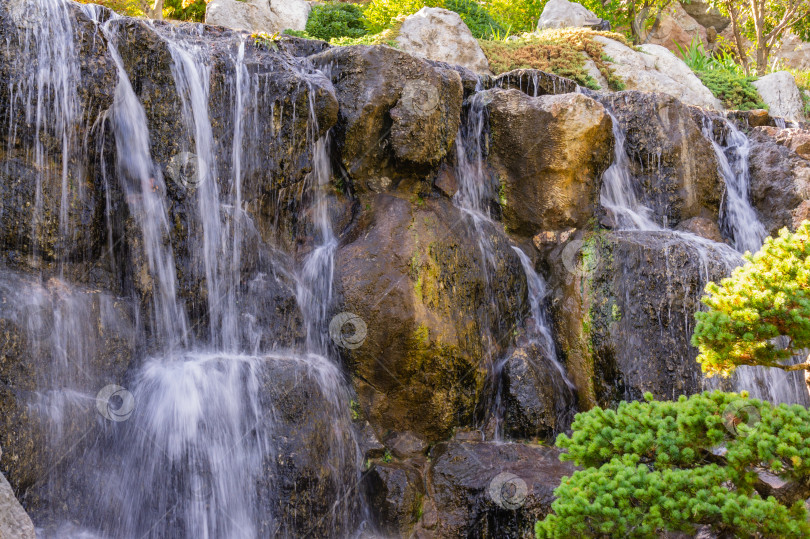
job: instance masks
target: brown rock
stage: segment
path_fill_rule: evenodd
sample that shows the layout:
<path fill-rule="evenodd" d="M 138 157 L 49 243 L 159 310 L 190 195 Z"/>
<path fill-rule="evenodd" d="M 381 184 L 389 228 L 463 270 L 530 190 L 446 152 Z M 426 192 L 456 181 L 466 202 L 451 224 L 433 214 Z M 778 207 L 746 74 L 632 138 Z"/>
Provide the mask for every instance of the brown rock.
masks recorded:
<path fill-rule="evenodd" d="M 680 223 L 675 229 L 678 230 L 692 233 L 715 242 L 722 243 L 725 241 L 722 235 L 719 227 L 717 223 L 701 217 L 694 217 Z"/>
<path fill-rule="evenodd" d="M 441 168 L 435 182 L 435 186 L 447 196 L 452 198 L 458 190 L 458 184 L 454 169 L 445 166 Z"/>
<path fill-rule="evenodd" d="M 431 463 L 427 476 L 427 496 L 435 508 L 436 514 L 428 519 L 427 502 L 425 516 L 419 528 L 429 528 L 435 537 L 526 537 L 532 535 L 535 522 L 549 513 L 554 491 L 564 476 L 571 475 L 575 469 L 572 464 L 559 461 L 559 451 L 552 448 L 519 443 L 467 442 L 448 442 L 437 445 L 431 452 Z"/>
<path fill-rule="evenodd" d="M 343 168 L 359 193 L 366 192 L 371 188 L 365 182 L 370 178 L 386 177 L 391 179 L 393 189 L 404 179 L 426 174 L 448 154 L 458 132 L 463 91 L 461 77 L 456 70 L 442 67 L 389 47 L 379 46 L 334 47 L 310 57 L 316 65 L 329 67 L 339 103 L 339 122 L 335 134 Z"/>
<path fill-rule="evenodd" d="M 598 200 L 601 174 L 609 165 L 612 154 L 611 122 L 603 106 L 594 100 L 581 94 L 548 95 L 534 98 L 516 90 L 491 90 L 489 107 L 491 131 L 490 162 L 501 183 L 501 202 L 505 224 L 511 232 L 531 237 L 543 230 L 557 230 L 572 227 L 584 227 L 594 214 Z"/>
<path fill-rule="evenodd" d="M 342 299 L 341 310 L 354 313 L 367 323 L 367 335 L 361 345 L 343 351 L 354 379 L 359 402 L 380 439 L 390 432 L 409 431 L 426 442 L 435 441 L 450 435 L 454 427 L 470 425 L 489 390 L 490 357 L 497 357 L 509 343 L 512 330 L 525 308 L 526 284 L 520 261 L 501 231 L 488 227 L 486 231 L 498 261 L 497 269 L 486 266 L 481 257 L 477 234 L 465 215 L 444 197 L 422 199 L 414 204 L 386 193 L 373 196 L 336 256 L 336 284 Z"/>
<path fill-rule="evenodd" d="M 647 37 L 647 43 L 662 45 L 671 51 L 677 54 L 678 50 L 677 46 L 688 47 L 696 37 L 703 43 L 708 43 L 706 28 L 699 23 L 685 11 L 683 6 L 677 2 L 673 2 L 663 12 Z"/>

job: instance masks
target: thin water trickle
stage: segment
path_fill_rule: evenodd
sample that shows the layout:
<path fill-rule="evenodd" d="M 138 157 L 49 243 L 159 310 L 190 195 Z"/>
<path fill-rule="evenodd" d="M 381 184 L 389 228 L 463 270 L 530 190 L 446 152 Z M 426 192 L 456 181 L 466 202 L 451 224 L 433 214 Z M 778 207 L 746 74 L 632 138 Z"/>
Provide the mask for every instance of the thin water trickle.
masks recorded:
<path fill-rule="evenodd" d="M 469 100 L 466 122 L 462 126 L 456 138 L 456 166 L 459 188 L 452 201 L 467 217 L 476 235 L 489 294 L 493 297 L 499 293 L 499 283 L 492 283 L 490 273 L 496 266 L 498 256 L 490 238 L 491 231 L 496 225 L 490 214 L 493 186 L 487 170 L 484 142 L 487 126 L 487 94 L 479 89 Z M 559 374 L 564 386 L 555 388 L 555 411 L 558 417 L 556 423 L 566 429 L 573 418 L 573 408 L 567 404 L 566 399 L 574 387 L 557 357 L 550 324 L 542 303 L 547 292 L 545 281 L 535 270 L 528 256 L 518 246 L 513 246 L 526 278 L 530 317 L 522 322 L 530 345 L 536 345 L 542 352 L 543 360 L 550 362 Z M 500 361 L 490 358 L 492 375 L 495 379 L 496 393 L 489 416 L 494 426 L 494 440 L 503 440 L 504 422 L 502 373 L 508 356 Z"/>

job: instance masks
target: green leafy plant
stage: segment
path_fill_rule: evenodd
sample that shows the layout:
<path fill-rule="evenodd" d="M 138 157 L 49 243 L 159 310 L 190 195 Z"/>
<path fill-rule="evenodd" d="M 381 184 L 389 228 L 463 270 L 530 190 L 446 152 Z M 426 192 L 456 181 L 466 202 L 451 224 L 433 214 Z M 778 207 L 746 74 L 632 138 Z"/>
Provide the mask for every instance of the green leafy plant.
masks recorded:
<path fill-rule="evenodd" d="M 810 70 L 800 71 L 802 70 L 791 70 L 797 85 L 800 91 L 803 102 L 803 111 L 806 117 L 810 118 Z"/>
<path fill-rule="evenodd" d="M 754 255 L 746 254 L 746 264 L 735 269 L 730 277 L 722 280 L 719 285 L 711 282 L 705 288 L 706 295 L 701 299 L 709 311 L 695 313 L 697 322 L 691 343 L 701 351 L 697 359 L 708 376 L 719 375 L 728 376 L 740 365 L 758 365 L 788 370 L 810 370 L 810 357 L 802 364 L 790 365 L 785 362 L 810 347 L 810 221 L 804 221 L 794 233 L 784 228 L 776 238 L 767 238 L 761 250 Z"/>
<path fill-rule="evenodd" d="M 593 89 L 599 89 L 598 83 L 588 72 L 585 66 L 586 59 L 591 58 L 607 82 L 611 90 L 620 90 L 624 88 L 624 83 L 612 70 L 604 58 L 602 45 L 592 38 L 597 35 L 603 35 L 626 42 L 623 36 L 581 28 L 547 30 L 508 41 L 481 40 L 480 43 L 490 65 L 490 69 L 497 74 L 517 69 L 537 69 L 553 73 L 573 80 L 583 86 Z"/>
<path fill-rule="evenodd" d="M 306 24 L 306 32 L 314 38 L 329 41 L 334 38 L 345 37 L 356 38 L 366 35 L 367 31 L 363 19 L 363 10 L 358 6 L 354 4 L 338 2 L 326 2 L 328 3 L 313 6 Z"/>
<path fill-rule="evenodd" d="M 806 537 L 810 532 L 804 501 L 810 492 L 810 410 L 802 406 L 772 405 L 741 394 L 714 392 L 680 398 L 676 401 L 655 401 L 648 392 L 644 402 L 622 402 L 616 410 L 596 408 L 576 416 L 570 437 L 561 434 L 556 445 L 566 450 L 560 459 L 572 461 L 583 468 L 564 480 L 556 490 L 551 515 L 536 524 L 536 537 L 657 537 L 666 532 L 694 533 L 698 525 L 709 526 L 714 534 L 744 537 Z M 761 470 L 767 470 L 787 483 L 787 488 L 776 493 L 761 478 Z"/>
<path fill-rule="evenodd" d="M 695 37 L 689 46 L 683 48 L 680 44 L 676 43 L 676 47 L 682 59 L 692 71 L 698 72 L 711 70 L 713 66 L 713 58 L 704 50 L 703 45 L 699 38 Z"/>
<path fill-rule="evenodd" d="M 458 14 L 470 30 L 474 37 L 488 39 L 496 32 L 503 33 L 504 29 L 492 16 L 488 10 L 479 3 L 474 0 L 444 0 L 442 7 Z"/>
<path fill-rule="evenodd" d="M 397 17 L 402 16 L 407 16 L 417 12 L 424 7 L 434 7 L 441 6 L 441 0 L 374 0 L 365 8 L 363 16 L 364 22 L 370 34 L 376 34 L 393 26 Z"/>
<path fill-rule="evenodd" d="M 508 28 L 517 33 L 532 32 L 535 30 L 539 19 L 547 0 L 490 0 L 487 4 L 489 11 L 499 22 L 501 27 Z"/>
<path fill-rule="evenodd" d="M 751 84 L 757 78 L 723 70 L 696 72 L 703 83 L 717 98 L 721 100 L 726 108 L 741 110 L 763 109 L 768 108 L 762 101 L 757 89 Z"/>

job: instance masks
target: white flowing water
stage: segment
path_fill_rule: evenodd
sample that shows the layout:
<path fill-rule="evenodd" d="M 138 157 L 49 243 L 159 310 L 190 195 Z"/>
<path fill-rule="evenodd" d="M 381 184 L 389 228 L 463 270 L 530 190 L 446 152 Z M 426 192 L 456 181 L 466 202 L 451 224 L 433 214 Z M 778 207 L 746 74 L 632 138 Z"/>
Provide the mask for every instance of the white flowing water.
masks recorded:
<path fill-rule="evenodd" d="M 456 172 L 459 188 L 453 199 L 454 204 L 466 214 L 476 234 L 484 272 L 486 276 L 490 294 L 497 293 L 497 283 L 492 283 L 489 274 L 496 266 L 498 256 L 489 237 L 493 228 L 497 227 L 490 215 L 490 202 L 493 197 L 493 186 L 486 168 L 486 159 L 482 142 L 487 125 L 486 108 L 487 94 L 479 91 L 470 98 L 466 121 L 456 136 Z M 541 275 L 536 272 L 530 259 L 518 246 L 513 247 L 526 277 L 529 308 L 529 316 L 523 323 L 527 338 L 543 352 L 543 360 L 550 362 L 559 375 L 561 383 L 555 392 L 557 423 L 563 429 L 568 427 L 573 417 L 573 407 L 560 404 L 566 402 L 574 387 L 557 356 L 550 323 L 544 308 L 547 286 Z M 503 436 L 502 386 L 500 379 L 508 356 L 501 361 L 495 361 L 491 358 L 497 393 L 493 404 L 494 438 L 499 441 Z"/>
<path fill-rule="evenodd" d="M 185 31 L 166 26 L 155 27 L 168 48 L 184 131 L 176 134 L 179 151 L 169 166 L 189 208 L 188 246 L 192 271 L 204 290 L 205 317 L 194 325 L 180 292 L 176 251 L 171 241 L 173 224 L 167 182 L 152 155 L 147 114 L 133 87 L 119 50 L 123 20 L 90 4 L 78 8 L 96 24 L 97 39 L 103 39 L 118 74 L 113 105 L 101 121 L 110 125 L 116 148 L 114 174 L 103 174 L 107 186 L 118 183 L 137 231 L 150 282 L 147 297 L 150 317 L 143 325 L 117 323 L 113 299 L 101 294 L 93 302 L 64 283 L 54 281 L 42 286 L 4 272 L 0 277 L 0 294 L 15 299 L 14 310 L 0 309 L 4 317 L 25 325 L 34 349 L 54 357 L 50 378 L 30 400 L 31 410 L 48 419 L 56 431 L 98 400 L 96 384 L 111 383 L 88 374 L 89 388 L 73 382 L 77 360 L 87 372 L 100 346 L 93 334 L 94 313 L 100 311 L 104 331 L 120 330 L 134 346 L 148 342 L 133 363 L 124 388 L 112 384 L 109 406 L 102 410 L 101 435 L 75 463 L 94 494 L 97 512 L 70 516 L 75 523 L 39 531 L 52 537 L 222 537 L 245 538 L 292 533 L 278 521 L 282 466 L 277 457 L 278 444 L 295 434 L 279 428 L 282 411 L 269 396 L 276 372 L 294 372 L 289 393 L 300 385 L 321 404 L 312 416 L 300 418 L 302 429 L 317 428 L 327 448 L 311 465 L 325 473 L 335 500 L 315 500 L 331 509 L 322 519 L 335 535 L 351 534 L 363 517 L 356 486 L 362 461 L 351 425 L 348 387 L 328 339 L 336 241 L 330 225 L 325 192 L 331 176 L 328 137 L 319 138 L 313 91 L 330 83 L 308 66 L 300 66 L 301 88 L 309 97 L 307 136 L 314 164 L 300 194 L 301 214 L 307 215 L 314 238 L 310 252 L 297 264 L 291 255 L 273 251 L 279 265 L 264 267 L 249 284 L 242 281 L 242 259 L 245 234 L 259 235 L 244 205 L 243 184 L 248 168 L 257 168 L 259 146 L 250 142 L 259 115 L 275 119 L 274 109 L 260 110 L 260 99 L 266 85 L 246 68 L 246 37 L 234 37 L 233 52 L 225 77 L 231 95 L 229 129 L 233 144 L 219 148 L 209 111 L 214 58 Z M 22 29 L 23 38 L 39 45 L 37 81 L 11 81 L 19 96 L 39 92 L 30 111 L 33 124 L 61 135 L 65 157 L 77 138 L 75 96 L 81 80 L 76 64 L 72 23 L 64 0 L 30 0 L 27 5 L 48 16 Z M 307 340 L 300 350 L 272 351 L 274 327 L 255 327 L 256 311 L 244 312 L 253 286 L 274 273 L 286 274 L 293 281 Z M 62 206 L 69 190 L 67 156 L 62 170 Z M 49 441 L 55 451 L 62 449 L 58 431 Z M 45 148 L 37 146 L 36 162 L 45 162 Z M 113 246 L 111 217 L 107 215 L 110 254 Z M 67 217 L 60 219 L 60 232 L 68 232 Z M 37 203 L 41 208 L 41 179 L 37 180 Z"/>
<path fill-rule="evenodd" d="M 703 125 L 703 134 L 712 144 L 718 163 L 718 170 L 724 180 L 726 187 L 726 195 L 721 214 L 720 228 L 730 237 L 736 250 L 741 253 L 758 251 L 762 246 L 767 233 L 750 201 L 750 170 L 749 166 L 750 140 L 730 121 L 723 118 L 723 127 L 726 134 L 723 146 L 713 136 L 711 120 L 705 118 Z M 735 391 L 747 390 L 754 398 L 763 399 L 778 403 L 810 403 L 805 382 L 801 373 L 789 373 L 781 370 L 746 366 L 737 369 L 734 378 Z"/>
<path fill-rule="evenodd" d="M 664 231 L 684 241 L 700 257 L 704 282 L 709 280 L 709 259 L 714 258 L 723 262 L 729 273 L 743 262 L 741 255 L 746 250 L 755 251 L 759 249 L 766 234 L 765 230 L 749 200 L 749 186 L 748 159 L 750 144 L 747 138 L 728 121 L 727 145 L 723 147 L 713 139 L 708 124 L 704 125 L 704 133 L 713 145 L 718 161 L 718 169 L 726 184 L 726 202 L 724 206 L 720 225 L 733 239 L 734 249 L 690 233 L 666 229 L 654 221 L 652 210 L 638 200 L 637 192 L 640 188 L 632 174 L 625 146 L 626 137 L 616 117 L 611 113 L 615 143 L 614 162 L 604 174 L 600 201 L 618 229 L 645 231 Z M 732 381 L 735 391 L 748 390 L 752 396 L 774 402 L 803 403 L 808 401 L 806 390 L 800 376 L 795 373 L 786 373 L 780 370 L 755 367 L 745 367 L 738 369 Z M 707 388 L 717 387 L 716 380 L 705 380 Z"/>

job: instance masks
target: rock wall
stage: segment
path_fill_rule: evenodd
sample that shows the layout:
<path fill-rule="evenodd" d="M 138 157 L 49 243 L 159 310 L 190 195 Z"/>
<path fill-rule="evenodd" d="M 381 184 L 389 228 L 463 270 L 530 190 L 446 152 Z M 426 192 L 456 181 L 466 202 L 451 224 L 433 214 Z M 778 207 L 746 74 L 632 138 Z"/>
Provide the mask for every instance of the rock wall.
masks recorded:
<path fill-rule="evenodd" d="M 238 312 L 234 342 L 205 363 L 212 377 L 232 373 L 268 420 L 241 426 L 247 434 L 266 433 L 257 474 L 240 492 L 255 501 L 257 534 L 345 536 L 367 517 L 373 529 L 395 536 L 525 536 L 548 511 L 560 478 L 573 472 L 556 451 L 527 442 L 550 441 L 575 411 L 637 398 L 647 390 L 664 399 L 704 388 L 689 340 L 704 284 L 728 274 L 732 254 L 719 229 L 726 190 L 711 142 L 716 117 L 668 95 L 633 92 L 590 94 L 553 75 L 521 70 L 494 78 L 383 46 L 338 47 L 286 37 L 265 45 L 240 32 L 202 25 L 173 25 L 114 17 L 108 12 L 65 3 L 77 63 L 66 79 L 76 108 L 68 126 L 35 85 L 37 62 L 58 53 L 15 12 L 23 0 L 0 5 L 0 76 L 15 83 L 0 87 L 0 294 L 0 444 L 4 449 L 0 466 L 34 521 L 56 533 L 66 519 L 114 535 L 116 499 L 99 502 L 98 479 L 120 465 L 94 461 L 97 455 L 137 455 L 136 421 L 119 430 L 94 411 L 99 389 L 109 383 L 134 386 L 165 347 L 153 305 L 162 289 L 134 207 L 143 202 L 122 171 L 114 107 L 125 77 L 144 113 L 152 161 L 150 192 L 158 193 L 168 215 L 159 243 L 171 251 L 177 303 L 189 323 L 187 352 L 211 346 L 219 322 L 211 314 L 210 250 L 228 265 Z M 750 114 L 752 202 L 768 230 L 795 224 L 807 214 L 807 130 L 760 127 Z M 614 159 L 621 132 L 634 196 L 650 209 L 655 230 L 619 230 L 603 208 L 603 176 Z M 190 154 L 204 134 L 190 126 L 181 52 L 202 54 L 212 148 L 208 162 Z M 139 531 L 155 508 L 188 486 L 178 470 L 169 489 L 160 475 L 138 491 L 140 512 L 125 529 Z M 209 221 L 188 168 L 207 166 L 223 202 Z M 313 259 L 325 268 L 316 324 L 303 289 Z M 204 243 L 213 221 L 230 233 L 226 252 Z M 183 535 L 194 524 L 174 515 L 165 529 Z M 480 193 L 480 209 L 464 206 L 458 193 Z M 330 368 L 316 368 L 315 331 Z M 534 307 L 550 311 L 552 323 L 542 329 Z M 33 122 L 34 112 L 39 103 L 54 114 Z M 546 329 L 551 345 L 543 349 L 533 336 Z M 537 290 L 537 269 L 549 290 Z"/>

